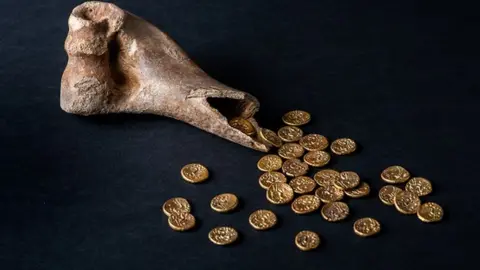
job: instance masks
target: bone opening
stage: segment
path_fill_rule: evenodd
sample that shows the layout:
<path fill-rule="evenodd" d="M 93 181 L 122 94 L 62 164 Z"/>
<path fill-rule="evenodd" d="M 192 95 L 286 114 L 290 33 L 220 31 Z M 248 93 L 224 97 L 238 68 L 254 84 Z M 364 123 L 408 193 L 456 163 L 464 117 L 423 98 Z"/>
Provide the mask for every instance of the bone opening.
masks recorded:
<path fill-rule="evenodd" d="M 253 116 L 254 112 L 255 112 L 254 103 L 248 100 L 244 99 L 217 98 L 208 97 L 207 101 L 211 107 L 215 109 L 221 114 L 229 120 L 230 120 L 236 117 L 239 117 L 247 119 Z"/>

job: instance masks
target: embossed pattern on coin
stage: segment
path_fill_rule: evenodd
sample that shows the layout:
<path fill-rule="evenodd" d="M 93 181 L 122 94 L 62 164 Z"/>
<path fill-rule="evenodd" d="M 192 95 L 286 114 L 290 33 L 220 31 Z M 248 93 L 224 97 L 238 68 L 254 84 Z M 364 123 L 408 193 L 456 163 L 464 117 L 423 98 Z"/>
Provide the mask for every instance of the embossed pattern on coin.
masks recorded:
<path fill-rule="evenodd" d="M 281 182 L 286 183 L 287 181 L 287 179 L 285 175 L 279 172 L 273 171 L 269 172 L 266 172 L 262 174 L 259 178 L 259 183 L 262 188 L 267 189 L 274 183 L 277 182 Z"/>
<path fill-rule="evenodd" d="M 354 188 L 358 186 L 360 182 L 360 178 L 358 174 L 354 172 L 350 171 L 345 171 L 340 173 L 339 178 L 334 181 L 333 184 L 337 187 L 343 190 L 353 189 Z"/>
<path fill-rule="evenodd" d="M 314 180 L 316 181 L 318 185 L 322 186 L 326 186 L 333 185 L 333 182 L 340 177 L 340 173 L 337 171 L 330 169 L 325 169 L 318 171 L 314 176 Z"/>
<path fill-rule="evenodd" d="M 330 147 L 332 152 L 338 155 L 346 155 L 354 152 L 355 151 L 357 147 L 355 142 L 351 139 L 347 138 L 339 138 L 341 139 L 337 139 L 332 142 Z"/>
<path fill-rule="evenodd" d="M 307 174 L 309 168 L 308 164 L 307 164 L 303 162 L 298 159 L 289 159 L 284 162 L 282 167 L 282 171 L 288 176 L 295 177 L 301 176 Z"/>
<path fill-rule="evenodd" d="M 405 187 L 405 190 L 413 193 L 418 196 L 424 196 L 430 194 L 432 191 L 432 185 L 430 181 L 424 178 L 420 177 L 415 177 L 410 179 L 407 183 Z"/>
<path fill-rule="evenodd" d="M 394 198 L 396 195 L 397 194 L 403 190 L 399 188 L 391 185 L 385 185 L 387 186 L 383 186 L 379 191 L 379 197 L 382 202 L 387 205 L 393 205 L 394 203 Z"/>
<path fill-rule="evenodd" d="M 300 139 L 299 144 L 307 150 L 310 151 L 324 150 L 328 147 L 329 143 L 327 138 L 324 136 L 317 134 L 308 134 Z"/>
<path fill-rule="evenodd" d="M 316 182 L 311 178 L 307 176 L 300 176 L 293 178 L 289 183 L 290 187 L 291 186 L 295 193 L 299 194 L 303 194 L 311 192 L 316 188 Z"/>
<path fill-rule="evenodd" d="M 168 218 L 168 223 L 170 227 L 174 230 L 179 231 L 185 231 L 190 229 L 194 227 L 195 225 L 195 217 L 191 214 L 187 212 L 179 212 L 181 213 L 177 213 L 171 214 Z"/>
<path fill-rule="evenodd" d="M 410 174 L 406 169 L 401 166 L 395 165 L 396 166 L 391 166 L 382 171 L 381 175 L 381 179 L 388 183 L 393 184 L 401 183 L 405 182 L 410 178 Z"/>
<path fill-rule="evenodd" d="M 168 200 L 163 204 L 162 209 L 165 215 L 169 216 L 172 214 L 176 214 L 184 212 L 188 213 L 191 211 L 191 207 L 187 200 L 183 198 L 179 197 L 175 197 Z"/>
<path fill-rule="evenodd" d="M 255 135 L 256 131 L 254 127 L 251 122 L 243 118 L 239 117 L 236 117 L 229 120 L 229 125 L 236 129 L 237 129 L 249 136 Z"/>
<path fill-rule="evenodd" d="M 405 214 L 416 214 L 421 204 L 421 202 L 418 196 L 410 192 L 406 191 L 402 191 L 398 193 L 397 193 L 394 198 L 394 204 L 397 210 L 402 213 Z"/>
<path fill-rule="evenodd" d="M 209 173 L 207 168 L 201 164 L 195 163 L 191 163 L 193 164 L 188 164 L 184 166 L 181 170 L 181 174 L 184 180 L 191 183 L 199 183 L 204 181 L 209 177 Z"/>
<path fill-rule="evenodd" d="M 304 153 L 304 149 L 299 144 L 295 143 L 284 143 L 278 150 L 278 155 L 285 159 L 289 159 L 300 158 Z"/>
<path fill-rule="evenodd" d="M 370 191 L 370 187 L 367 183 L 363 182 L 359 184 L 359 186 L 353 189 L 346 190 L 344 191 L 347 196 L 353 198 L 360 198 L 369 195 Z"/>
<path fill-rule="evenodd" d="M 305 214 L 310 213 L 319 209 L 321 202 L 319 198 L 317 196 L 313 195 L 303 195 L 297 198 L 292 202 L 291 207 L 291 208 L 295 213 L 300 214 Z"/>
<path fill-rule="evenodd" d="M 288 184 L 284 183 L 273 183 L 268 189 L 266 193 L 266 196 L 268 201 L 274 204 L 285 204 L 290 202 L 294 197 L 294 192 L 293 190 Z"/>
<path fill-rule="evenodd" d="M 275 226 L 277 222 L 277 218 L 274 212 L 267 210 L 260 209 L 253 212 L 249 217 L 249 222 L 252 227 L 257 230 L 266 230 Z"/>
<path fill-rule="evenodd" d="M 372 218 L 368 217 L 359 219 L 354 223 L 353 227 L 354 233 L 362 237 L 366 237 L 374 235 L 380 232 L 381 228 L 381 227 L 380 223 L 376 220 Z"/>
<path fill-rule="evenodd" d="M 265 172 L 278 170 L 283 167 L 282 166 L 283 162 L 281 158 L 279 156 L 270 154 L 264 156 L 258 161 L 257 166 L 258 169 Z"/>
<path fill-rule="evenodd" d="M 225 194 L 220 194 L 214 197 L 211 201 L 210 205 L 213 210 L 217 212 L 222 212 L 222 213 L 231 211 L 236 208 L 238 204 L 238 200 L 237 196 L 231 193 L 223 193 Z"/>
<path fill-rule="evenodd" d="M 335 222 L 343 220 L 349 215 L 349 208 L 347 204 L 343 202 L 330 202 L 323 206 L 321 210 L 321 214 L 324 219 L 330 222 Z"/>
<path fill-rule="evenodd" d="M 315 249 L 320 245 L 320 238 L 317 233 L 311 231 L 303 230 L 305 231 L 301 231 L 296 235 L 295 239 L 295 243 L 298 248 L 303 251 L 307 251 Z"/>
<path fill-rule="evenodd" d="M 440 221 L 443 217 L 443 210 L 441 206 L 436 203 L 432 202 L 428 202 L 421 205 L 417 213 L 418 218 L 422 221 L 427 223 L 436 222 Z"/>
<path fill-rule="evenodd" d="M 301 139 L 303 135 L 303 131 L 299 128 L 295 126 L 286 126 L 279 129 L 277 134 L 283 141 L 288 142 L 295 142 Z"/>
<path fill-rule="evenodd" d="M 217 227 L 211 230 L 208 235 L 209 240 L 213 243 L 217 245 L 226 245 L 230 244 L 234 242 L 238 239 L 238 233 L 234 228 L 225 226 L 221 226 L 223 227 Z"/>
<path fill-rule="evenodd" d="M 282 140 L 278 137 L 276 133 L 271 130 L 265 128 L 261 128 L 259 131 L 259 138 L 268 144 L 272 145 L 278 148 L 279 147 L 283 144 Z"/>
<path fill-rule="evenodd" d="M 299 126 L 307 124 L 311 119 L 311 117 L 309 113 L 304 111 L 299 110 L 295 110 L 287 113 L 282 117 L 282 120 L 285 124 L 293 126 Z"/>
<path fill-rule="evenodd" d="M 327 203 L 342 200 L 344 196 L 344 193 L 342 189 L 340 189 L 333 185 L 328 185 L 326 186 L 321 186 L 315 191 L 315 195 L 320 198 L 321 202 Z"/>
<path fill-rule="evenodd" d="M 330 159 L 330 154 L 327 152 L 320 150 L 316 151 L 312 151 L 307 153 L 303 158 L 304 162 L 313 167 L 320 167 L 324 166 L 329 163 Z"/>

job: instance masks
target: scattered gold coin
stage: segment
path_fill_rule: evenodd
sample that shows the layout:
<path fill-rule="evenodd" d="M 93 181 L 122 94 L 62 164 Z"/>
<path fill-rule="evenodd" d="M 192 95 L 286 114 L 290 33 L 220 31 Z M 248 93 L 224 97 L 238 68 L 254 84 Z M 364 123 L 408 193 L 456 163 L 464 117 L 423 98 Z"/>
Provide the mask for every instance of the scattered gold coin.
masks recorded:
<path fill-rule="evenodd" d="M 255 135 L 256 131 L 254 127 L 251 122 L 243 118 L 239 117 L 236 117 L 229 120 L 229 125 L 239 130 L 249 136 Z"/>
<path fill-rule="evenodd" d="M 315 189 L 316 185 L 316 182 L 311 178 L 307 176 L 300 176 L 293 178 L 289 183 L 295 193 L 299 194 L 303 194 L 311 192 Z"/>
<path fill-rule="evenodd" d="M 320 238 L 317 233 L 311 231 L 303 230 L 305 231 L 301 231 L 296 235 L 295 239 L 295 243 L 298 248 L 303 251 L 307 251 L 315 249 L 320 245 Z"/>
<path fill-rule="evenodd" d="M 342 189 L 340 189 L 333 185 L 330 185 L 326 186 L 320 186 L 315 192 L 315 194 L 322 202 L 327 203 L 342 200 L 344 196 L 344 193 Z"/>
<path fill-rule="evenodd" d="M 317 196 L 313 195 L 302 195 L 297 198 L 293 201 L 291 205 L 291 209 L 297 214 L 305 214 L 310 213 L 319 209 L 321 202 L 319 198 Z"/>
<path fill-rule="evenodd" d="M 218 227 L 214 228 L 209 232 L 208 237 L 211 242 L 217 245 L 226 245 L 230 244 L 234 242 L 238 239 L 238 233 L 234 228 L 225 226 L 221 226 L 223 227 Z"/>
<path fill-rule="evenodd" d="M 258 161 L 257 166 L 258 169 L 265 172 L 278 170 L 283 167 L 282 166 L 283 161 L 282 160 L 279 156 L 270 154 L 264 156 Z"/>
<path fill-rule="evenodd" d="M 410 174 L 406 169 L 401 166 L 395 165 L 396 166 L 391 166 L 382 171 L 381 175 L 381 179 L 388 183 L 393 184 L 401 183 L 405 182 L 410 178 Z"/>
<path fill-rule="evenodd" d="M 337 187 L 343 190 L 353 189 L 353 188 L 357 187 L 360 183 L 360 178 L 358 174 L 352 171 L 345 171 L 340 173 L 339 178 L 334 181 L 333 184 Z"/>
<path fill-rule="evenodd" d="M 421 205 L 417 213 L 418 218 L 422 221 L 427 223 L 436 222 L 440 221 L 443 217 L 443 210 L 441 206 L 436 203 L 432 202 L 428 202 Z"/>
<path fill-rule="evenodd" d="M 324 150 L 328 147 L 329 143 L 327 138 L 324 136 L 317 134 L 308 134 L 300 139 L 299 144 L 307 150 L 310 151 Z"/>
<path fill-rule="evenodd" d="M 360 198 L 369 195 L 370 191 L 370 187 L 366 182 L 362 182 L 359 186 L 353 189 L 347 190 L 344 191 L 347 196 L 353 198 Z"/>
<path fill-rule="evenodd" d="M 376 220 L 372 218 L 368 217 L 359 219 L 354 223 L 353 227 L 354 233 L 362 237 L 366 237 L 374 235 L 380 232 L 381 228 L 381 227 L 380 223 Z"/>
<path fill-rule="evenodd" d="M 183 213 L 188 213 L 191 211 L 191 207 L 187 200 L 183 198 L 179 197 L 175 197 L 168 200 L 163 204 L 162 209 L 165 215 L 169 216 L 173 214 Z"/>
<path fill-rule="evenodd" d="M 222 212 L 222 213 L 231 211 L 237 207 L 238 203 L 238 199 L 236 195 L 229 193 L 223 193 L 225 194 L 220 194 L 214 197 L 211 201 L 210 205 L 213 210 L 217 212 Z"/>
<path fill-rule="evenodd" d="M 304 153 L 304 151 L 303 147 L 296 143 L 284 143 L 278 150 L 278 155 L 283 158 L 286 159 L 300 158 Z"/>
<path fill-rule="evenodd" d="M 316 151 L 312 151 L 307 153 L 303 158 L 304 162 L 313 167 L 320 167 L 324 166 L 329 163 L 330 159 L 330 154 L 327 152 L 320 150 Z"/>
<path fill-rule="evenodd" d="M 259 134 L 258 134 L 260 138 L 261 139 L 267 143 L 274 146 L 278 148 L 279 147 L 283 144 L 282 140 L 278 137 L 276 133 L 270 130 L 265 128 L 262 128 L 259 130 Z"/>
<path fill-rule="evenodd" d="M 168 223 L 170 227 L 174 230 L 179 231 L 185 231 L 190 229 L 194 227 L 195 225 L 195 217 L 191 214 L 187 212 L 179 212 L 181 213 L 177 213 L 171 214 L 168 218 Z"/>
<path fill-rule="evenodd" d="M 432 185 L 430 181 L 424 178 L 420 177 L 415 177 L 410 179 L 407 183 L 405 187 L 405 190 L 413 193 L 418 196 L 424 196 L 430 194 L 432 191 Z"/>
<path fill-rule="evenodd" d="M 303 131 L 299 128 L 295 126 L 286 126 L 279 129 L 277 134 L 283 141 L 288 142 L 293 142 L 297 141 L 301 139 L 303 135 Z"/>
<path fill-rule="evenodd" d="M 298 159 L 289 159 L 284 162 L 282 166 L 282 171 L 288 176 L 292 177 L 296 177 L 301 176 L 307 174 L 309 168 L 308 164 L 307 164 L 303 162 Z"/>
<path fill-rule="evenodd" d="M 249 217 L 249 222 L 252 227 L 257 230 L 266 230 L 275 226 L 277 222 L 277 218 L 274 212 L 273 212 L 269 210 L 265 210 L 261 209 L 262 210 L 257 210 L 252 213 Z"/>
<path fill-rule="evenodd" d="M 274 183 L 277 182 L 281 182 L 286 183 L 287 181 L 287 179 L 285 175 L 279 172 L 273 171 L 269 171 L 271 172 L 266 172 L 262 174 L 259 178 L 259 183 L 262 188 L 267 189 Z"/>
<path fill-rule="evenodd" d="M 295 110 L 287 113 L 282 117 L 283 122 L 288 125 L 295 126 L 299 126 L 307 124 L 311 119 L 311 117 L 309 113 L 304 111 L 299 110 Z"/>
<path fill-rule="evenodd" d="M 347 204 L 343 202 L 330 202 L 323 206 L 321 210 L 321 214 L 324 219 L 330 222 L 335 222 L 343 220 L 349 215 L 349 208 Z"/>
<path fill-rule="evenodd" d="M 397 194 L 403 190 L 399 188 L 392 185 L 385 185 L 387 186 L 383 186 L 379 191 L 379 197 L 382 202 L 387 205 L 393 205 L 394 203 L 394 198 L 396 195 Z"/>
<path fill-rule="evenodd" d="M 193 164 L 188 164 L 184 166 L 181 170 L 181 175 L 187 182 L 194 183 L 199 183 L 205 181 L 209 176 L 209 172 L 207 168 L 204 165 L 196 163 L 191 163 Z"/>
<path fill-rule="evenodd" d="M 338 155 L 346 155 L 354 152 L 355 151 L 357 147 L 355 142 L 351 139 L 347 138 L 339 138 L 341 139 L 337 139 L 332 142 L 330 147 L 332 152 Z"/>
<path fill-rule="evenodd" d="M 322 186 L 326 186 L 333 185 L 333 182 L 340 177 L 340 173 L 337 171 L 330 169 L 325 169 L 318 171 L 314 176 L 314 180 L 316 181 L 318 185 Z"/>
<path fill-rule="evenodd" d="M 268 201 L 274 204 L 285 204 L 290 202 L 294 197 L 294 192 L 293 190 L 288 184 L 284 183 L 273 183 L 268 189 L 266 193 L 266 196 Z"/>
<path fill-rule="evenodd" d="M 397 210 L 402 213 L 405 214 L 416 214 L 421 204 L 421 202 L 418 196 L 410 192 L 406 191 L 402 191 L 398 193 L 397 193 L 394 198 L 394 204 Z"/>

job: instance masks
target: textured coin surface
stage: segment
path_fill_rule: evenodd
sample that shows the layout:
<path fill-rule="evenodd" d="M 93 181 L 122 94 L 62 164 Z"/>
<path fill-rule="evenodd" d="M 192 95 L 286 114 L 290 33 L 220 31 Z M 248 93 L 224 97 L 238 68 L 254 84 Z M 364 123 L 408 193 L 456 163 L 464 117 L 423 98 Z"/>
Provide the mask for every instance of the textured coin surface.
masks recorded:
<path fill-rule="evenodd" d="M 254 135 L 256 132 L 255 128 L 254 127 L 251 122 L 243 118 L 239 117 L 236 117 L 229 120 L 229 125 L 233 127 L 250 136 Z"/>
<path fill-rule="evenodd" d="M 353 189 L 346 190 L 344 191 L 347 196 L 353 198 L 360 198 L 369 195 L 370 191 L 370 187 L 367 183 L 363 182 L 359 184 L 359 186 Z"/>
<path fill-rule="evenodd" d="M 421 204 L 421 202 L 418 196 L 410 192 L 406 191 L 402 191 L 398 193 L 397 193 L 394 198 L 394 204 L 397 210 L 402 213 L 405 214 L 416 214 Z"/>
<path fill-rule="evenodd" d="M 268 201 L 274 204 L 285 204 L 291 201 L 294 197 L 294 192 L 292 188 L 286 183 L 273 183 L 268 189 L 266 193 L 266 196 Z"/>
<path fill-rule="evenodd" d="M 406 185 L 405 188 L 406 191 L 411 192 L 418 196 L 424 196 L 430 194 L 432 191 L 432 185 L 430 181 L 424 178 L 420 177 L 414 177 L 409 180 Z"/>
<path fill-rule="evenodd" d="M 314 180 L 316 181 L 318 185 L 322 186 L 326 186 L 333 185 L 333 182 L 340 177 L 340 173 L 338 171 L 330 169 L 325 169 L 318 171 L 314 176 Z"/>
<path fill-rule="evenodd" d="M 184 212 L 188 213 L 191 211 L 191 207 L 187 200 L 183 198 L 179 197 L 175 197 L 168 200 L 163 204 L 162 209 L 165 215 L 169 216 L 172 214 L 176 214 Z"/>
<path fill-rule="evenodd" d="M 376 220 L 372 218 L 368 217 L 364 218 L 362 218 L 357 220 L 353 225 L 353 229 L 355 233 L 356 234 L 363 237 L 366 237 L 374 235 L 380 232 L 381 228 L 381 227 L 380 223 Z"/>
<path fill-rule="evenodd" d="M 211 201 L 210 205 L 213 210 L 219 212 L 227 212 L 231 211 L 237 207 L 238 203 L 238 199 L 236 195 L 229 193 L 223 193 L 225 194 L 220 194 L 214 197 Z"/>
<path fill-rule="evenodd" d="M 342 189 L 340 189 L 333 185 L 329 185 L 327 186 L 321 186 L 315 191 L 315 195 L 320 198 L 321 202 L 327 203 L 342 200 L 344 196 L 344 193 Z"/>
<path fill-rule="evenodd" d="M 285 175 L 279 172 L 272 171 L 270 172 L 266 172 L 262 174 L 259 178 L 259 183 L 262 188 L 267 189 L 274 183 L 277 182 L 281 182 L 286 183 L 287 181 L 287 179 Z"/>
<path fill-rule="evenodd" d="M 403 190 L 399 188 L 391 185 L 385 185 L 387 186 L 383 186 L 379 191 L 379 197 L 382 202 L 387 205 L 393 205 L 394 203 L 394 198 L 396 195 L 397 194 Z"/>
<path fill-rule="evenodd" d="M 304 149 L 299 144 L 295 143 L 284 143 L 278 150 L 278 155 L 285 159 L 289 159 L 300 158 L 304 153 Z"/>
<path fill-rule="evenodd" d="M 217 245 L 226 245 L 230 244 L 234 242 L 238 239 L 238 233 L 234 228 L 225 226 L 221 226 L 223 227 L 217 227 L 211 230 L 208 235 L 209 240 L 213 243 Z"/>
<path fill-rule="evenodd" d="M 321 214 L 324 219 L 330 222 L 335 222 L 343 220 L 349 215 L 349 208 L 347 204 L 343 202 L 330 202 L 323 206 L 321 210 Z"/>
<path fill-rule="evenodd" d="M 428 202 L 421 205 L 417 213 L 418 218 L 422 221 L 427 223 L 436 222 L 440 221 L 443 217 L 443 210 L 441 206 L 436 203 L 432 202 Z"/>
<path fill-rule="evenodd" d="M 195 217 L 191 214 L 187 212 L 181 212 L 183 213 L 179 213 L 171 214 L 168 218 L 168 223 L 170 227 L 174 230 L 179 231 L 185 231 L 190 229 L 194 227 L 195 225 Z"/>
<path fill-rule="evenodd" d="M 345 171 L 340 173 L 339 178 L 334 181 L 333 184 L 337 187 L 343 190 L 353 189 L 353 188 L 357 187 L 360 183 L 360 178 L 358 174 L 354 172 L 350 171 Z"/>
<path fill-rule="evenodd" d="M 295 193 L 299 194 L 303 194 L 311 192 L 316 188 L 316 182 L 311 178 L 307 176 L 300 176 L 293 178 L 289 183 L 290 187 L 291 186 Z"/>
<path fill-rule="evenodd" d="M 388 183 L 389 183 L 393 184 L 406 182 L 410 177 L 410 173 L 404 168 L 402 166 L 394 165 L 396 166 L 391 166 L 382 171 L 381 175 L 381 179 Z"/>
<path fill-rule="evenodd" d="M 332 152 L 338 155 L 346 155 L 354 152 L 355 151 L 357 147 L 355 142 L 351 139 L 347 138 L 339 138 L 341 139 L 337 139 L 332 142 L 330 147 Z"/>
<path fill-rule="evenodd" d="M 297 141 L 301 139 L 303 135 L 303 131 L 299 128 L 294 126 L 286 126 L 279 129 L 277 134 L 283 141 L 288 142 L 293 142 Z"/>
<path fill-rule="evenodd" d="M 294 177 L 301 176 L 307 174 L 309 168 L 308 164 L 307 164 L 303 162 L 298 159 L 289 159 L 284 162 L 282 167 L 282 171 L 288 176 Z"/>
<path fill-rule="evenodd" d="M 270 154 L 266 155 L 261 158 L 260 159 L 257 164 L 257 168 L 262 171 L 268 172 L 269 171 L 274 171 L 278 170 L 283 167 L 282 166 L 283 162 L 281 158 L 279 156 Z"/>
<path fill-rule="evenodd" d="M 317 134 L 308 134 L 300 139 L 299 144 L 307 150 L 310 151 L 324 150 L 328 147 L 329 143 L 327 138 L 324 136 Z"/>
<path fill-rule="evenodd" d="M 313 195 L 303 195 L 297 198 L 292 202 L 291 207 L 291 208 L 295 213 L 300 214 L 305 214 L 310 213 L 319 209 L 321 202 L 319 198 L 317 196 Z"/>
<path fill-rule="evenodd" d="M 311 115 L 307 112 L 300 110 L 295 110 L 287 113 L 282 117 L 282 120 L 285 124 L 293 126 L 300 126 L 308 123 L 311 119 Z"/>
<path fill-rule="evenodd" d="M 305 230 L 300 232 L 296 235 L 295 239 L 295 243 L 298 248 L 303 251 L 307 251 L 315 249 L 320 245 L 320 238 L 318 234 L 314 232 Z"/>
<path fill-rule="evenodd" d="M 184 166 L 181 170 L 181 174 L 184 179 L 188 182 L 193 183 L 197 183 L 205 181 L 209 176 L 209 172 L 207 168 L 204 165 L 196 163 L 191 163 L 193 164 L 188 164 Z"/>
<path fill-rule="evenodd" d="M 274 212 L 267 210 L 260 209 L 253 212 L 249 217 L 249 222 L 252 227 L 257 230 L 266 230 L 275 226 L 277 222 L 277 218 Z"/>
<path fill-rule="evenodd" d="M 311 151 L 306 154 L 303 158 L 304 162 L 313 167 L 320 167 L 324 166 L 330 162 L 330 154 L 327 152 L 320 150 L 316 151 Z"/>
<path fill-rule="evenodd" d="M 261 139 L 267 143 L 272 145 L 278 148 L 279 147 L 283 144 L 282 140 L 278 137 L 276 133 L 271 130 L 265 128 L 261 128 L 259 131 L 259 135 L 260 139 Z"/>

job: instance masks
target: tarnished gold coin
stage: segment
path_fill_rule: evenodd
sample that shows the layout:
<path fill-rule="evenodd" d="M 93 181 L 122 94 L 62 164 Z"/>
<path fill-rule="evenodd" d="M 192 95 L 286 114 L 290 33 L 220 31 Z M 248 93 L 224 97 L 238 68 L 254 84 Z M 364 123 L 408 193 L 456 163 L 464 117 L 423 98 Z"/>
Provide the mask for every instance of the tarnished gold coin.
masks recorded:
<path fill-rule="evenodd" d="M 213 210 L 217 212 L 227 212 L 231 211 L 236 208 L 238 204 L 238 200 L 237 196 L 231 193 L 223 193 L 225 194 L 220 194 L 214 197 L 211 201 L 210 205 Z"/>
<path fill-rule="evenodd" d="M 303 230 L 305 231 L 301 231 L 296 235 L 295 239 L 295 243 L 298 248 L 303 251 L 307 251 L 315 249 L 319 246 L 321 241 L 319 235 L 316 233 L 311 231 Z"/>
<path fill-rule="evenodd" d="M 294 197 L 294 192 L 292 188 L 286 183 L 280 183 L 276 182 L 278 183 L 273 183 L 268 189 L 266 193 L 267 200 L 272 203 L 275 204 L 285 204 L 290 202 Z"/>
<path fill-rule="evenodd" d="M 281 182 L 286 183 L 287 181 L 287 179 L 285 175 L 279 172 L 273 171 L 269 172 L 266 172 L 262 174 L 259 178 L 259 183 L 262 188 L 267 189 L 274 183 L 277 182 Z"/>
<path fill-rule="evenodd" d="M 277 222 L 277 218 L 274 212 L 267 210 L 260 209 L 253 212 L 249 217 L 249 222 L 252 227 L 257 230 L 266 230 L 275 226 Z"/>
<path fill-rule="evenodd" d="M 441 206 L 436 203 L 432 202 L 428 202 L 421 205 L 417 213 L 418 218 L 422 221 L 427 223 L 436 222 L 440 221 L 443 217 L 443 210 Z"/>
<path fill-rule="evenodd" d="M 285 159 L 289 159 L 300 158 L 304 153 L 304 149 L 299 144 L 295 143 L 284 143 L 278 150 L 278 155 L 283 158 Z"/>
<path fill-rule="evenodd" d="M 402 213 L 405 214 L 416 214 L 421 204 L 421 202 L 418 196 L 413 193 L 406 191 L 402 191 L 398 193 L 397 193 L 394 198 L 394 204 L 397 210 Z"/>
<path fill-rule="evenodd" d="M 283 162 L 281 158 L 279 156 L 270 154 L 262 157 L 257 163 L 257 168 L 262 171 L 268 172 L 269 171 L 274 171 L 278 170 L 283 167 L 282 166 Z"/>
<path fill-rule="evenodd" d="M 299 126 L 307 124 L 311 119 L 311 117 L 309 113 L 304 111 L 299 110 L 295 110 L 287 113 L 282 117 L 283 122 L 288 125 L 295 126 Z"/>
<path fill-rule="evenodd" d="M 265 128 L 261 128 L 259 131 L 259 138 L 269 144 L 274 146 L 278 148 L 279 147 L 283 144 L 282 140 L 278 137 L 276 133 L 270 130 Z"/>
<path fill-rule="evenodd" d="M 352 171 L 345 171 L 340 173 L 339 178 L 334 181 L 333 184 L 337 187 L 343 190 L 353 189 L 353 188 L 357 187 L 360 183 L 360 178 L 358 174 Z"/>
<path fill-rule="evenodd" d="M 376 220 L 372 218 L 368 217 L 359 219 L 354 223 L 353 227 L 354 233 L 362 237 L 366 237 L 374 235 L 380 232 L 381 228 L 381 227 L 380 223 Z"/>
<path fill-rule="evenodd" d="M 179 231 L 185 231 L 190 229 L 194 227 L 195 225 L 195 217 L 191 214 L 187 212 L 179 212 L 181 213 L 177 213 L 171 214 L 168 218 L 168 223 L 170 227 L 174 230 Z"/>
<path fill-rule="evenodd" d="M 324 136 L 317 134 L 308 134 L 300 139 L 299 144 L 307 150 L 310 151 L 324 150 L 328 147 L 329 143 L 327 138 Z"/>
<path fill-rule="evenodd" d="M 342 189 L 340 189 L 333 185 L 329 185 L 325 186 L 321 186 L 315 191 L 315 195 L 323 202 L 326 203 L 343 200 L 344 194 L 344 193 Z"/>
<path fill-rule="evenodd" d="M 333 182 L 340 177 L 340 173 L 337 171 L 330 169 L 325 169 L 318 171 L 314 176 L 314 180 L 316 181 L 318 185 L 322 186 L 326 186 L 333 185 Z"/>
<path fill-rule="evenodd" d="M 410 178 L 410 174 L 406 169 L 401 166 L 395 165 L 397 166 L 391 166 L 382 171 L 381 175 L 381 179 L 388 183 L 393 184 L 401 183 L 405 182 Z"/>
<path fill-rule="evenodd" d="M 196 163 L 191 163 L 193 164 L 188 164 L 184 166 L 181 170 L 181 175 L 185 181 L 192 183 L 199 183 L 205 181 L 209 176 L 209 172 L 207 168 L 204 165 Z"/>
<path fill-rule="evenodd" d="M 295 213 L 300 214 L 305 214 L 310 213 L 319 209 L 321 202 L 319 198 L 317 196 L 313 195 L 303 195 L 297 198 L 292 202 L 291 207 L 291 208 Z"/>
<path fill-rule="evenodd" d="M 347 196 L 353 198 L 360 198 L 369 195 L 370 191 L 370 186 L 365 182 L 361 182 L 360 185 L 353 189 L 346 190 L 344 191 Z"/>
<path fill-rule="evenodd" d="M 247 135 L 251 136 L 255 134 L 256 132 L 255 128 L 254 127 L 251 122 L 243 118 L 239 117 L 236 117 L 229 120 L 229 125 L 239 130 Z"/>
<path fill-rule="evenodd" d="M 357 147 L 355 142 L 351 139 L 347 138 L 341 138 L 333 141 L 330 146 L 332 152 L 338 155 L 346 155 L 352 153 L 356 150 Z"/>
<path fill-rule="evenodd" d="M 165 215 L 169 216 L 173 214 L 183 213 L 184 212 L 188 213 L 191 211 L 191 207 L 187 200 L 183 198 L 179 197 L 175 197 L 168 200 L 163 204 L 162 209 Z"/>
<path fill-rule="evenodd" d="M 295 142 L 301 139 L 303 135 L 303 131 L 299 128 L 295 126 L 286 126 L 279 129 L 277 134 L 283 141 L 288 142 Z"/>
<path fill-rule="evenodd" d="M 316 151 L 312 151 L 307 153 L 303 158 L 304 162 L 313 167 L 320 167 L 324 166 L 330 162 L 330 154 L 327 152 L 320 150 Z"/>
<path fill-rule="evenodd" d="M 208 235 L 209 240 L 213 243 L 217 245 L 226 245 L 230 244 L 234 242 L 238 239 L 238 233 L 234 228 L 225 226 L 221 226 L 223 227 L 217 227 L 211 230 Z"/>
<path fill-rule="evenodd" d="M 379 191 L 379 197 L 382 202 L 387 205 L 393 205 L 394 203 L 394 198 L 396 195 L 397 194 L 403 190 L 399 188 L 392 185 L 385 185 L 387 186 L 383 186 Z"/>
<path fill-rule="evenodd" d="M 303 162 L 298 159 L 289 159 L 284 162 L 282 166 L 282 170 L 287 176 L 296 177 L 301 176 L 307 174 L 309 168 L 308 164 L 307 164 Z"/>
<path fill-rule="evenodd" d="M 311 192 L 316 188 L 316 182 L 311 178 L 307 176 L 300 176 L 293 178 L 289 183 L 290 187 L 291 186 L 295 193 L 299 194 L 303 194 Z"/>
<path fill-rule="evenodd" d="M 347 204 L 343 202 L 330 202 L 323 206 L 321 210 L 321 214 L 324 219 L 330 222 L 335 222 L 343 220 L 349 215 L 349 208 Z"/>
<path fill-rule="evenodd" d="M 430 181 L 424 178 L 420 177 L 414 177 L 409 180 L 406 185 L 405 188 L 406 191 L 411 192 L 418 196 L 424 196 L 430 194 L 432 191 L 432 185 Z"/>

